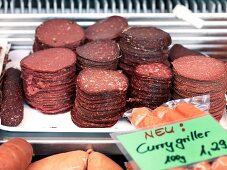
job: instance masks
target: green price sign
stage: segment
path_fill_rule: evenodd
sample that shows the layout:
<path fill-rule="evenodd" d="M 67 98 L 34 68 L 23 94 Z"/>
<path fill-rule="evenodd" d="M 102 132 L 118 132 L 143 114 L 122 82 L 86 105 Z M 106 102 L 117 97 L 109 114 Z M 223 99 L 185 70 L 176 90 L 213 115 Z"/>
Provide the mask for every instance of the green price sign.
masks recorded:
<path fill-rule="evenodd" d="M 115 137 L 119 140 L 123 147 L 142 170 L 159 170 L 172 168 L 190 164 L 210 159 L 227 154 L 227 132 L 209 115 L 190 120 L 173 124 L 155 128 L 133 132 L 124 134 L 120 134 Z"/>

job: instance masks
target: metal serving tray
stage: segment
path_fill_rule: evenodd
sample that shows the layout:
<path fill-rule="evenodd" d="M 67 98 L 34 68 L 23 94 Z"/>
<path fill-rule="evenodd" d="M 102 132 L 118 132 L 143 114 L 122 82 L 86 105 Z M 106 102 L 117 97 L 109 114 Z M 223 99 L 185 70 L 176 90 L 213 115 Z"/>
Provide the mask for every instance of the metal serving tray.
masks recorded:
<path fill-rule="evenodd" d="M 129 25 L 146 26 L 150 25 L 158 27 L 170 33 L 172 37 L 173 43 L 179 43 L 184 45 L 189 48 L 198 50 L 212 56 L 226 60 L 227 48 L 227 15 L 224 13 L 197 13 L 195 15 L 205 20 L 205 26 L 201 29 L 197 29 L 185 22 L 178 19 L 171 13 L 95 13 L 62 13 L 60 14 L 0 14 L 0 38 L 6 38 L 12 45 L 12 49 L 21 49 L 30 50 L 34 37 L 34 30 L 43 20 L 54 18 L 66 18 L 77 21 L 81 26 L 86 27 L 95 22 L 96 20 L 105 18 L 111 15 L 121 15 L 127 18 L 129 22 Z M 79 133 L 81 132 L 73 133 L 44 133 L 46 132 L 38 133 L 8 132 L 0 130 L 0 143 L 5 142 L 10 139 L 16 137 L 23 137 L 33 144 L 36 154 L 48 155 L 50 154 L 72 150 L 79 149 L 93 148 L 98 151 L 109 154 L 121 154 L 116 145 L 116 141 L 110 138 L 109 133 Z"/>

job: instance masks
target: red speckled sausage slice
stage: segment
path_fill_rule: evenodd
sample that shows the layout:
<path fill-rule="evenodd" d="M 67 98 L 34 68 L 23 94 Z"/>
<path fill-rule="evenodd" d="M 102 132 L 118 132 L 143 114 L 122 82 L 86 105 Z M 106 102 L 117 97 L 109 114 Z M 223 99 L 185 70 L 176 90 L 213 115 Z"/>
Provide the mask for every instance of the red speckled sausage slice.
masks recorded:
<path fill-rule="evenodd" d="M 127 90 L 128 86 L 128 80 L 126 76 L 122 73 L 118 71 L 107 70 L 101 69 L 83 69 L 78 76 L 77 81 L 77 85 L 80 89 L 86 93 L 91 94 L 97 94 L 111 92 L 124 92 Z"/>
<path fill-rule="evenodd" d="M 95 41 L 93 40 L 110 39 L 116 39 L 122 32 L 124 30 L 128 27 L 128 23 L 126 19 L 122 17 L 118 16 L 113 16 L 98 22 L 93 25 L 92 25 L 85 30 L 85 34 L 87 39 L 90 40 Z"/>
<path fill-rule="evenodd" d="M 147 77 L 160 79 L 169 80 L 172 78 L 172 73 L 170 69 L 165 65 L 161 63 L 147 63 L 149 64 L 138 65 L 135 70 L 135 74 L 142 77 Z"/>
<path fill-rule="evenodd" d="M 76 63 L 76 56 L 74 52 L 68 49 L 64 48 L 53 48 L 49 49 L 36 52 L 26 57 L 22 60 L 21 59 L 21 64 L 22 68 L 27 68 L 34 71 L 43 72 L 55 72 L 68 67 Z"/>
<path fill-rule="evenodd" d="M 120 51 L 118 45 L 114 41 L 110 40 L 100 40 L 98 41 L 93 41 L 86 44 L 77 48 L 76 51 L 78 55 L 88 60 L 98 62 L 110 62 L 117 59 L 119 56 Z"/>
<path fill-rule="evenodd" d="M 37 27 L 36 31 L 36 35 L 35 35 L 39 42 L 50 47 L 64 47 L 70 45 L 74 46 L 78 46 L 84 39 L 85 37 L 85 33 L 83 29 L 79 25 L 72 21 L 64 19 L 52 19 L 54 20 L 50 20 L 46 21 L 38 27 Z M 37 47 L 37 42 L 36 42 L 34 47 L 38 48 Z"/>
<path fill-rule="evenodd" d="M 218 79 L 225 71 L 225 64 L 222 62 L 216 59 L 208 57 L 194 56 L 185 56 L 187 57 L 182 57 L 175 60 L 174 61 L 172 64 L 173 64 L 174 71 L 178 74 L 184 77 L 195 80 L 207 81 L 212 80 Z"/>

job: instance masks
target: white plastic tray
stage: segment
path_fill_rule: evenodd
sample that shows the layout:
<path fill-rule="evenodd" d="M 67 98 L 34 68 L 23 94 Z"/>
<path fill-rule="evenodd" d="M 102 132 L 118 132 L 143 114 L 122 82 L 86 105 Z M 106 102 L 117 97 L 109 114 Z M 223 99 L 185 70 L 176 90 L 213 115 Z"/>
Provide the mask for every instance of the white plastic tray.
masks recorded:
<path fill-rule="evenodd" d="M 23 132 L 78 132 L 97 133 L 101 133 L 120 132 L 133 130 L 136 128 L 130 124 L 127 120 L 123 118 L 118 121 L 113 127 L 109 128 L 80 128 L 75 125 L 72 121 L 71 119 L 70 112 L 65 113 L 63 114 L 51 115 L 47 115 L 40 112 L 36 110 L 25 104 L 24 111 L 24 118 L 20 125 L 16 127 L 9 127 L 1 125 L 0 124 L 0 129 L 8 131 Z M 23 57 L 27 56 L 30 52 L 29 50 L 14 50 L 16 51 L 11 51 L 9 54 L 9 58 L 13 62 L 11 62 L 7 64 L 7 68 L 12 67 L 20 69 L 20 61 Z M 220 123 L 227 131 L 227 115 L 225 114 L 221 120 Z"/>
<path fill-rule="evenodd" d="M 16 127 L 9 127 L 1 125 L 0 124 L 0 129 L 8 131 L 23 132 L 86 132 L 91 133 L 89 132 L 96 133 L 102 133 L 119 132 L 133 130 L 134 128 L 128 121 L 122 118 L 122 119 L 117 122 L 113 127 L 109 128 L 80 128 L 75 125 L 72 121 L 71 119 L 70 112 L 65 113 L 63 114 L 51 115 L 47 115 L 40 112 L 32 108 L 25 104 L 24 111 L 24 118 L 20 125 Z"/>

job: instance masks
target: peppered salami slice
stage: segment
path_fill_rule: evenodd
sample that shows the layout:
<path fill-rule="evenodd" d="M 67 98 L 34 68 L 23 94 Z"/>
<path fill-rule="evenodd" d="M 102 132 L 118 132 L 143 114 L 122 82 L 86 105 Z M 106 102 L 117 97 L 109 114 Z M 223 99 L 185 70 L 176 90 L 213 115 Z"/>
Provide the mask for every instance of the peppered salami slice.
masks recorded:
<path fill-rule="evenodd" d="M 77 47 L 77 49 L 76 51 L 78 55 L 88 60 L 98 62 L 110 62 L 115 60 L 120 57 L 119 56 L 120 51 L 118 46 L 117 43 L 112 40 L 97 40 L 99 41 L 95 41 L 89 42 L 84 45 Z"/>
<path fill-rule="evenodd" d="M 124 31 L 121 35 L 121 37 L 123 37 L 128 40 L 134 43 L 135 44 L 140 45 L 141 48 L 148 49 L 161 49 L 170 45 L 171 43 L 171 38 L 169 34 L 164 31 L 159 29 L 155 27 L 130 27 L 130 28 Z"/>
<path fill-rule="evenodd" d="M 92 25 L 88 27 L 85 31 L 86 38 L 91 41 L 97 40 L 110 39 L 116 39 L 127 27 L 128 29 L 128 23 L 126 19 L 122 17 L 118 16 L 112 16 L 104 20 L 99 21 Z"/>
<path fill-rule="evenodd" d="M 23 97 L 22 82 L 20 77 L 21 73 L 19 70 L 12 68 L 8 68 L 10 69 L 7 69 L 4 76 L 3 89 L 3 97 L 1 111 L 1 115 L 0 113 L 1 119 L 1 124 L 7 126 L 18 126 L 21 122 L 23 119 L 23 108 L 24 110 L 23 101 Z M 10 85 L 10 86 L 7 85 L 11 84 Z M 6 90 L 7 88 L 7 92 Z"/>
<path fill-rule="evenodd" d="M 137 66 L 135 70 L 135 74 L 141 77 L 147 77 L 159 79 L 170 80 L 172 77 L 172 73 L 170 69 L 165 65 L 161 63 L 147 63 L 149 64 L 145 64 Z"/>
<path fill-rule="evenodd" d="M 76 56 L 74 52 L 68 49 L 64 48 L 53 48 L 49 49 L 36 52 L 28 56 L 21 60 L 21 64 L 22 68 L 24 67 L 34 71 L 51 73 L 54 72 L 56 72 L 65 68 L 67 68 L 72 65 L 76 63 Z"/>
<path fill-rule="evenodd" d="M 213 58 L 197 56 L 185 56 L 187 57 L 182 57 L 177 59 L 172 62 L 175 72 L 180 75 L 188 78 L 194 80 L 206 81 L 218 79 L 225 71 L 225 64 L 222 62 Z"/>
<path fill-rule="evenodd" d="M 85 38 L 85 33 L 83 29 L 79 25 L 72 21 L 64 19 L 52 19 L 54 20 L 50 20 L 46 21 L 39 26 L 36 30 L 35 36 L 36 40 L 33 47 L 34 50 L 45 49 L 55 47 L 62 47 L 66 48 L 75 49 Z"/>
<path fill-rule="evenodd" d="M 107 70 L 99 69 L 85 69 L 81 71 L 77 78 L 77 84 L 78 88 L 88 94 L 101 94 L 111 92 L 124 92 L 127 90 L 128 86 L 128 80 L 126 76 L 122 73 L 118 71 Z"/>

